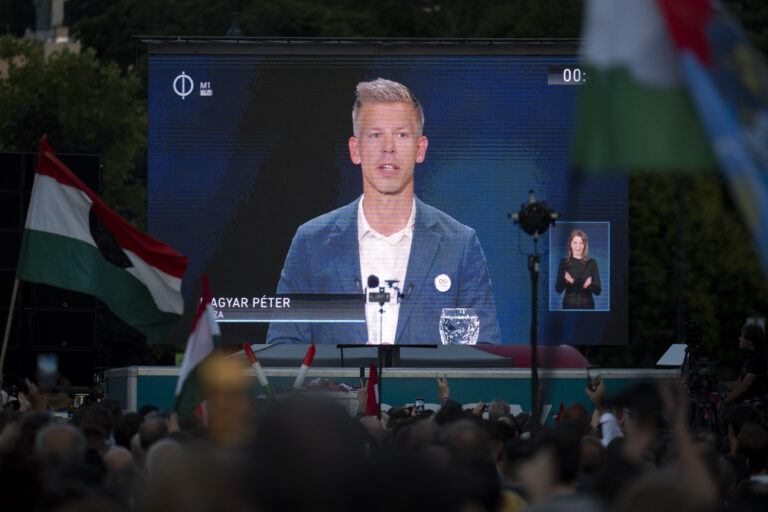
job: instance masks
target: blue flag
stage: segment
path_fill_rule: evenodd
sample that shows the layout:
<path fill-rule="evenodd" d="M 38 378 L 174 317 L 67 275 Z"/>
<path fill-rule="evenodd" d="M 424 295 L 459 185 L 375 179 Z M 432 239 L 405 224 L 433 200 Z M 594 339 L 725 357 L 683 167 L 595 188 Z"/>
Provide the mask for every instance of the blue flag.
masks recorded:
<path fill-rule="evenodd" d="M 739 25 L 719 6 L 715 6 L 708 0 L 658 0 L 678 51 L 685 81 L 735 202 L 754 239 L 764 271 L 768 277 L 768 67 L 763 57 L 756 51 Z"/>

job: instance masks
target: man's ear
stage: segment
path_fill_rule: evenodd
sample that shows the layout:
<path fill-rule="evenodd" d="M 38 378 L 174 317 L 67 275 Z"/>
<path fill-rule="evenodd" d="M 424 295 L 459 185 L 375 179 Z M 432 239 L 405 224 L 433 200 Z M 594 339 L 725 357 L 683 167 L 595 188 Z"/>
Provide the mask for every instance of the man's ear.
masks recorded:
<path fill-rule="evenodd" d="M 348 144 L 349 146 L 350 157 L 353 163 L 357 165 L 361 164 L 361 159 L 359 153 L 359 140 L 354 136 L 349 138 Z"/>
<path fill-rule="evenodd" d="M 417 145 L 416 163 L 420 163 L 424 161 L 426 154 L 428 144 L 428 140 L 426 136 L 420 136 L 418 140 Z"/>

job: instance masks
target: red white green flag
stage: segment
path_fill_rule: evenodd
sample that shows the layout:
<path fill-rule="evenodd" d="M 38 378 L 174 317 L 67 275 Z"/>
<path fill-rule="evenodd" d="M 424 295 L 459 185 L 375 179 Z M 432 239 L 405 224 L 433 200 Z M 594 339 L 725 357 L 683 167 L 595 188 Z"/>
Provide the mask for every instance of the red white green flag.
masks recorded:
<path fill-rule="evenodd" d="M 709 142 L 686 87 L 676 50 L 657 3 L 651 0 L 592 0 L 586 5 L 582 37 L 581 60 L 587 77 L 579 99 L 575 137 L 575 167 L 597 174 L 624 169 L 635 171 L 671 171 L 681 173 L 714 170 L 718 167 Z"/>
<path fill-rule="evenodd" d="M 212 299 L 208 285 L 207 276 L 202 275 L 202 296 L 197 308 L 194 323 L 187 344 L 184 355 L 175 393 L 174 409 L 180 419 L 185 417 L 194 411 L 201 401 L 201 387 L 200 368 L 207 358 L 213 354 L 216 348 L 220 346 L 221 337 L 219 327 L 215 319 L 215 311 L 211 303 Z"/>
<path fill-rule="evenodd" d="M 169 246 L 141 232 L 111 210 L 62 163 L 56 157 L 47 140 L 43 139 L 26 220 L 17 274 L 17 279 L 50 285 L 93 295 L 100 299 L 120 318 L 150 338 L 161 339 L 179 319 L 183 311 L 183 300 L 180 292 L 181 280 L 189 261 Z"/>

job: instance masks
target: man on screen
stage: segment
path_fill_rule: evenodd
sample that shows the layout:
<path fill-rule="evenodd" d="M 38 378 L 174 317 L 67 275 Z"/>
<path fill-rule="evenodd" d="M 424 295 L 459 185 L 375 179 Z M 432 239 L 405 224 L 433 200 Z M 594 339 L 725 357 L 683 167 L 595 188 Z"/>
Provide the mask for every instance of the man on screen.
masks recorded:
<path fill-rule="evenodd" d="M 384 314 L 380 315 L 379 304 L 366 304 L 366 324 L 302 323 L 272 323 L 267 338 L 268 343 L 301 343 L 440 344 L 439 319 L 443 308 L 476 308 L 480 322 L 479 343 L 500 343 L 500 335 L 485 257 L 474 230 L 461 224 L 446 214 L 422 202 L 414 196 L 414 167 L 425 159 L 428 141 L 422 133 L 424 114 L 418 101 L 406 86 L 382 78 L 358 84 L 352 115 L 354 136 L 349 139 L 350 159 L 362 169 L 363 195 L 353 203 L 316 218 L 299 227 L 286 258 L 278 287 L 278 294 L 305 293 L 361 293 L 373 275 L 391 294 L 391 301 L 383 306 Z M 398 281 L 394 286 L 388 286 L 387 282 Z"/>

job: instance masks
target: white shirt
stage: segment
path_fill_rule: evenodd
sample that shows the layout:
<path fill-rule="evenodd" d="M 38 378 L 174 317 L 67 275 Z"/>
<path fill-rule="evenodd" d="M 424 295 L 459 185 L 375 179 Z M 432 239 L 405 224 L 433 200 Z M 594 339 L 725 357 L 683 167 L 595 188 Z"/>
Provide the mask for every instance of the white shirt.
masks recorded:
<path fill-rule="evenodd" d="M 600 423 L 602 435 L 602 441 L 603 446 L 607 447 L 613 439 L 624 436 L 619 426 L 617 418 L 611 412 L 605 412 L 600 417 Z"/>
<path fill-rule="evenodd" d="M 396 285 L 405 294 L 405 280 L 415 224 L 415 199 L 414 199 L 409 219 L 404 228 L 388 237 L 377 232 L 369 225 L 363 210 L 364 195 L 358 206 L 358 235 L 361 277 L 361 281 L 366 288 L 370 274 L 377 276 L 380 283 L 390 295 L 390 301 L 383 306 L 384 314 L 379 314 L 380 307 L 378 303 L 366 303 L 365 307 L 368 341 L 373 344 L 394 344 L 400 305 L 397 300 L 397 291 L 387 286 L 386 280 L 397 280 Z M 383 333 L 380 339 L 380 321 Z"/>

